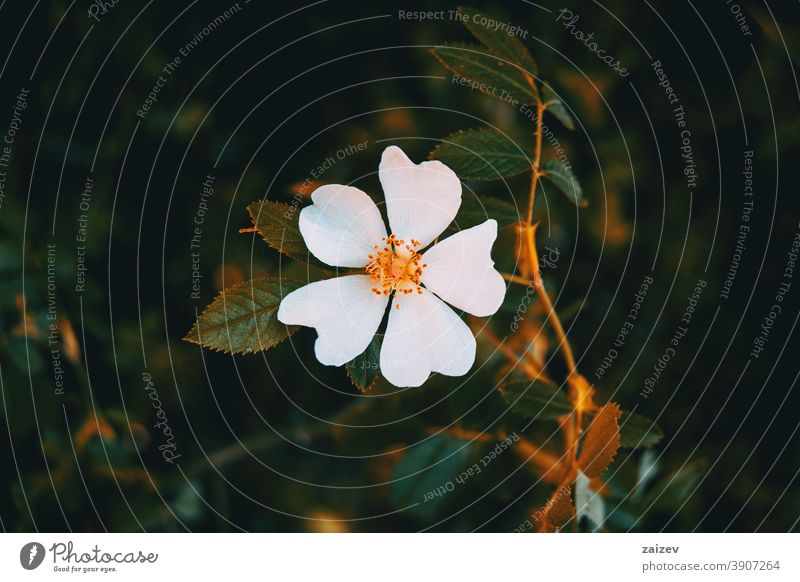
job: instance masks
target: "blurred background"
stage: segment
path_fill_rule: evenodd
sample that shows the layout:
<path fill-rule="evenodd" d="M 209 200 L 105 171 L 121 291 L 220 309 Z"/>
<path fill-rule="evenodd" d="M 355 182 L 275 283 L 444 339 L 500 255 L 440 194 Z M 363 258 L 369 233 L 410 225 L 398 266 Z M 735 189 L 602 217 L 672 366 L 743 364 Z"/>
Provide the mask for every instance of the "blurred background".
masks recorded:
<path fill-rule="evenodd" d="M 376 170 L 383 147 L 395 143 L 420 162 L 440 139 L 459 129 L 494 125 L 525 141 L 533 127 L 514 107 L 452 83 L 452 76 L 426 50 L 437 43 L 469 40 L 469 33 L 448 15 L 457 5 L 444 2 L 209 2 L 90 3 L 81 2 L 0 3 L 0 131 L 6 139 L 0 150 L 0 524 L 5 531 L 514 531 L 553 491 L 520 451 L 502 454 L 486 469 L 435 502 L 423 503 L 424 493 L 448 482 L 495 447 L 494 437 L 471 442 L 443 463 L 431 463 L 430 436 L 443 426 L 453 434 L 519 434 L 535 444 L 558 438 L 553 423 L 533 423 L 509 413 L 495 386 L 504 361 L 491 359 L 465 382 L 435 376 L 420 389 L 398 390 L 381 381 L 365 394 L 353 387 L 343 369 L 321 366 L 313 357 L 314 330 L 304 329 L 269 352 L 233 357 L 181 341 L 197 316 L 225 287 L 258 276 L 283 274 L 305 279 L 314 274 L 238 229 L 251 226 L 245 206 L 261 199 L 304 203 L 316 183 L 350 183 L 382 199 Z M 797 5 L 779 2 L 574 2 L 571 29 L 558 3 L 476 2 L 474 7 L 527 32 L 524 42 L 578 123 L 573 132 L 549 122 L 590 203 L 579 210 L 553 190 L 538 198 L 539 249 L 552 248 L 558 257 L 544 273 L 584 374 L 597 388 L 597 398 L 657 420 L 665 437 L 648 452 L 621 450 L 609 475 L 604 529 L 615 531 L 797 531 L 800 514 L 796 327 L 800 283 L 784 276 L 798 232 L 797 163 L 800 124 L 796 59 L 800 43 Z M 528 184 L 524 178 L 464 185 L 465 191 L 525 206 Z M 699 280 L 705 283 L 684 336 L 650 392 L 647 383 L 680 325 Z M 653 277 L 635 324 L 610 365 L 597 375 L 646 277 Z M 503 339 L 525 288 L 516 285 L 490 327 Z M 495 260 L 506 272 L 514 269 L 513 240 L 506 231 L 495 247 Z M 628 70 L 621 77 L 574 32 L 583 31 Z M 398 11 L 443 10 L 443 19 L 404 19 Z M 659 67 L 686 114 L 680 128 Z M 753 197 L 745 197 L 747 152 L 752 152 Z M 750 355 L 765 324 L 763 352 Z M 683 171 L 690 164 L 697 177 L 691 188 Z M 645 504 L 647 491 L 665 493 Z"/>

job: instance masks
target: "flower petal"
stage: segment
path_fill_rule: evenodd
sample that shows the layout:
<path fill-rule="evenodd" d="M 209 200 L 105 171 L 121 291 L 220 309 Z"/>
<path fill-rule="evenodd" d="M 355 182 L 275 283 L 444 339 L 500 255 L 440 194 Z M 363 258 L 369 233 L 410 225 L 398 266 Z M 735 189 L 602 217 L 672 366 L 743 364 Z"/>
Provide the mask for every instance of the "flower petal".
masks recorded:
<path fill-rule="evenodd" d="M 303 209 L 299 218 L 299 227 L 304 240 L 312 254 L 325 264 L 341 267 L 364 267 L 369 261 L 368 255 L 373 251 L 373 246 L 381 243 L 381 238 L 387 236 L 384 223 L 377 207 L 369 196 L 359 189 L 343 185 L 333 184 L 319 187 L 311 195 L 314 204 Z"/>
<path fill-rule="evenodd" d="M 375 334 L 385 312 L 389 297 L 375 294 L 371 290 L 373 283 L 370 277 L 365 275 L 351 275 L 311 283 L 287 295 L 281 302 L 278 312 L 278 320 L 287 325 L 301 325 L 315 328 L 319 334 L 314 349 L 318 360 L 325 365 L 340 366 L 364 352 Z"/>
<path fill-rule="evenodd" d="M 429 291 L 423 289 L 421 294 L 396 297 L 391 309 L 380 355 L 380 371 L 388 381 L 398 387 L 416 387 L 422 385 L 433 371 L 449 376 L 460 376 L 466 374 L 475 360 L 476 342 L 469 328 L 454 311 Z"/>
<path fill-rule="evenodd" d="M 494 267 L 494 263 L 491 258 L 491 248 L 497 237 L 497 221 L 490 219 L 481 224 L 459 232 L 436 244 L 422 255 L 421 263 L 427 265 L 424 269 L 421 278 L 426 287 L 453 306 L 479 317 L 484 317 L 494 314 L 502 304 L 506 291 L 506 285 L 501 275 Z"/>
<path fill-rule="evenodd" d="M 405 240 L 415 239 L 421 242 L 423 248 L 432 242 L 453 220 L 461 203 L 461 182 L 450 168 L 438 161 L 428 161 L 415 165 L 398 146 L 390 146 L 384 150 L 379 168 L 379 177 L 386 199 L 388 218 L 392 233 Z"/>

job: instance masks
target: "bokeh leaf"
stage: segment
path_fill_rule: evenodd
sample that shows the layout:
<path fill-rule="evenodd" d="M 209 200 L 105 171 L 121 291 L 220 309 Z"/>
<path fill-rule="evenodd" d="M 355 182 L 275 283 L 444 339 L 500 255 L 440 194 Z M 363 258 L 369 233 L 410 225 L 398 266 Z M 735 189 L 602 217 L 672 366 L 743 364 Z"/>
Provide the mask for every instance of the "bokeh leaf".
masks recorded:
<path fill-rule="evenodd" d="M 432 54 L 450 71 L 471 82 L 470 86 L 485 94 L 506 101 L 516 99 L 519 104 L 530 104 L 537 103 L 539 97 L 519 68 L 500 59 L 490 51 L 480 45 L 456 42 L 444 44 L 431 49 Z"/>
<path fill-rule="evenodd" d="M 548 450 L 535 444 L 529 439 L 522 437 L 514 448 L 514 451 L 521 460 L 526 463 L 527 467 L 545 482 L 547 483 L 560 484 L 569 470 L 567 459 L 559 452 L 552 450 Z"/>
<path fill-rule="evenodd" d="M 566 395 L 556 384 L 539 379 L 528 382 L 513 382 L 501 387 L 500 391 L 507 405 L 511 407 L 513 411 L 526 417 L 544 420 L 554 419 L 572 412 L 573 407 Z"/>
<path fill-rule="evenodd" d="M 430 152 L 429 159 L 441 161 L 448 166 L 463 180 L 497 180 L 531 170 L 531 161 L 525 152 L 525 147 L 495 131 L 481 128 L 477 129 L 462 130 L 448 136 Z"/>
<path fill-rule="evenodd" d="M 540 166 L 544 176 L 549 180 L 571 200 L 575 204 L 580 207 L 586 206 L 587 202 L 583 197 L 582 188 L 573 174 L 570 168 L 558 160 L 547 160 Z"/>
<path fill-rule="evenodd" d="M 695 490 L 706 471 L 707 465 L 705 460 L 701 459 L 687 463 L 667 476 L 653 487 L 642 500 L 642 504 L 646 510 L 652 508 L 672 510 L 684 503 Z"/>
<path fill-rule="evenodd" d="M 657 474 L 660 466 L 659 460 L 652 449 L 644 451 L 639 460 L 638 467 L 638 472 L 634 498 L 637 501 L 641 499 L 649 484 Z"/>
<path fill-rule="evenodd" d="M 223 291 L 214 300 L 202 313 L 184 340 L 214 350 L 237 354 L 252 353 L 268 349 L 283 341 L 298 329 L 296 326 L 287 326 L 277 320 L 277 312 L 280 302 L 285 295 L 301 287 L 304 283 L 288 279 L 268 278 L 260 278 L 238 284 Z"/>
<path fill-rule="evenodd" d="M 195 480 L 187 481 L 181 485 L 172 506 L 172 508 L 183 521 L 191 523 L 196 521 L 202 517 L 202 512 L 205 507 L 203 500 L 203 484 Z"/>
<path fill-rule="evenodd" d="M 427 515 L 434 511 L 457 486 L 455 479 L 472 458 L 473 446 L 468 440 L 442 435 L 436 435 L 409 450 L 396 466 L 392 476 L 391 497 L 396 508 L 414 507 L 409 510 L 420 515 Z"/>
<path fill-rule="evenodd" d="M 472 7 L 463 6 L 458 9 L 463 16 L 462 23 L 477 39 L 498 56 L 521 67 L 527 75 L 534 77 L 538 74 L 538 67 L 533 57 L 525 45 L 515 36 L 499 28 L 494 30 L 487 25 L 489 21 L 482 18 L 475 18 L 483 15 Z"/>

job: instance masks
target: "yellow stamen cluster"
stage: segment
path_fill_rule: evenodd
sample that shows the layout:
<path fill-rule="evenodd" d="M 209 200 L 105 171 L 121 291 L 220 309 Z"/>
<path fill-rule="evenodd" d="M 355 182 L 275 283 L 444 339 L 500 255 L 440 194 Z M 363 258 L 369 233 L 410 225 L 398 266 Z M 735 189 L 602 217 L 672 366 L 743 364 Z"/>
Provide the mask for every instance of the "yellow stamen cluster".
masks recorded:
<path fill-rule="evenodd" d="M 421 256 L 415 249 L 421 246 L 420 242 L 414 239 L 407 242 L 392 235 L 382 238 L 383 244 L 374 246 L 375 252 L 369 255 L 370 262 L 365 269 L 375 283 L 371 291 L 378 295 L 388 295 L 392 293 L 408 295 L 415 292 L 421 295 L 420 279 L 423 269 L 428 265 L 420 264 Z M 399 310 L 399 304 L 395 305 Z"/>

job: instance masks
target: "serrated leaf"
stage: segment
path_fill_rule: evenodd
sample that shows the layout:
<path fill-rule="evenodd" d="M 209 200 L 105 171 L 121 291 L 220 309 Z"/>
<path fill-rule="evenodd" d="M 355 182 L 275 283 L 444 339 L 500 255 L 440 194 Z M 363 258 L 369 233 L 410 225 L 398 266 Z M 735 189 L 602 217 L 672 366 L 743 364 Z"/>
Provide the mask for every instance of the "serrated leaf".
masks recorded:
<path fill-rule="evenodd" d="M 661 428 L 650 419 L 640 415 L 627 411 L 623 411 L 619 421 L 620 429 L 620 446 L 623 448 L 629 448 L 634 449 L 651 447 L 659 442 L 663 437 L 663 432 Z M 590 412 L 584 415 L 585 424 L 587 427 L 593 416 L 594 412 Z"/>
<path fill-rule="evenodd" d="M 534 78 L 538 72 L 537 64 L 528 49 L 517 37 L 499 29 L 495 30 L 487 26 L 488 22 L 481 18 L 475 18 L 482 15 L 475 8 L 463 6 L 458 9 L 463 16 L 462 23 L 477 39 L 498 56 L 517 65 L 527 74 Z"/>
<path fill-rule="evenodd" d="M 429 515 L 457 486 L 455 479 L 470 462 L 474 445 L 469 441 L 442 435 L 436 435 L 409 450 L 396 466 L 392 474 L 391 496 L 393 504 L 399 508 L 414 506 L 409 510 L 420 515 Z"/>
<path fill-rule="evenodd" d="M 583 444 L 578 461 L 578 465 L 587 477 L 592 478 L 599 477 L 608 467 L 615 456 L 620 445 L 620 431 L 618 421 L 621 414 L 620 408 L 616 403 L 610 402 L 599 409 L 595 415 L 583 439 Z"/>
<path fill-rule="evenodd" d="M 526 417 L 543 420 L 554 419 L 572 412 L 574 408 L 566 395 L 556 384 L 540 380 L 534 380 L 529 382 L 514 382 L 501 387 L 500 392 L 507 405 L 511 407 L 513 411 Z"/>
<path fill-rule="evenodd" d="M 509 138 L 495 131 L 481 128 L 477 129 L 462 130 L 448 136 L 430 152 L 429 159 L 439 160 L 449 167 L 463 180 L 497 180 L 531 170 L 531 161 L 525 151 L 524 145 L 516 143 Z"/>
<path fill-rule="evenodd" d="M 539 522 L 539 532 L 555 532 L 562 528 L 572 520 L 576 515 L 576 508 L 572 498 L 570 488 L 565 486 L 556 490 L 551 496 L 545 506 L 538 512 L 534 514 L 534 521 Z"/>
<path fill-rule="evenodd" d="M 221 292 L 202 313 L 184 340 L 214 350 L 237 354 L 253 353 L 271 348 L 291 335 L 297 330 L 297 326 L 287 326 L 277 320 L 277 310 L 283 297 L 305 284 L 301 282 L 287 279 L 261 278 L 237 284 Z"/>
<path fill-rule="evenodd" d="M 538 96 L 518 67 L 501 60 L 494 54 L 482 46 L 470 43 L 447 43 L 430 49 L 432 53 L 447 69 L 465 79 L 472 82 L 470 86 L 489 96 L 495 97 L 504 101 L 517 100 L 517 106 L 524 104 L 533 104 L 538 102 Z"/>
<path fill-rule="evenodd" d="M 382 336 L 376 334 L 367 347 L 364 352 L 346 364 L 346 370 L 348 375 L 355 386 L 363 392 L 369 390 L 379 374 L 379 358 L 382 341 Z"/>
<path fill-rule="evenodd" d="M 284 203 L 267 200 L 253 202 L 246 207 L 256 229 L 268 246 L 296 260 L 303 262 L 309 262 L 319 266 L 327 267 L 315 258 L 307 248 L 299 228 L 299 217 L 301 208 Z"/>
<path fill-rule="evenodd" d="M 571 200 L 575 204 L 580 207 L 584 207 L 588 203 L 584 200 L 582 189 L 570 168 L 558 160 L 547 160 L 540 166 L 544 176 L 549 180 Z"/>
<path fill-rule="evenodd" d="M 575 125 L 571 115 L 570 115 L 562 101 L 548 85 L 544 85 L 542 92 L 543 102 L 546 111 L 548 111 L 562 123 L 566 127 L 571 130 L 575 130 Z"/>
<path fill-rule="evenodd" d="M 522 219 L 520 212 L 516 207 L 509 203 L 496 198 L 487 196 L 483 197 L 469 196 L 464 198 L 453 222 L 452 227 L 457 230 L 463 230 L 482 223 L 489 219 L 496 219 L 499 229 L 516 224 Z"/>
<path fill-rule="evenodd" d="M 660 427 L 651 420 L 643 416 L 631 412 L 623 411 L 620 420 L 620 446 L 624 448 L 648 448 L 658 443 L 663 437 L 663 432 Z"/>
<path fill-rule="evenodd" d="M 552 450 L 547 450 L 536 445 L 526 438 L 520 438 L 513 450 L 521 460 L 539 477 L 546 483 L 558 484 L 562 482 L 569 471 L 568 460 L 559 452 Z"/>

